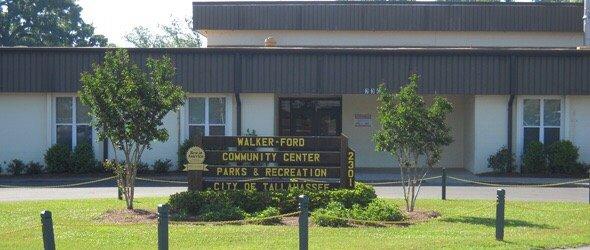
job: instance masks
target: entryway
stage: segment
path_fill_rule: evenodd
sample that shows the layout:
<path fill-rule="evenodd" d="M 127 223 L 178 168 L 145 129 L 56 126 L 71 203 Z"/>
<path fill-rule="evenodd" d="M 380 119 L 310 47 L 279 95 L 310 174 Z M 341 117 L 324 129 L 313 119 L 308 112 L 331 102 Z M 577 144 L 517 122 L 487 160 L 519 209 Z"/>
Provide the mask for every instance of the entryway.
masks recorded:
<path fill-rule="evenodd" d="M 279 98 L 279 136 L 337 136 L 341 134 L 342 130 L 342 102 L 340 97 L 335 97 L 331 98 Z"/>

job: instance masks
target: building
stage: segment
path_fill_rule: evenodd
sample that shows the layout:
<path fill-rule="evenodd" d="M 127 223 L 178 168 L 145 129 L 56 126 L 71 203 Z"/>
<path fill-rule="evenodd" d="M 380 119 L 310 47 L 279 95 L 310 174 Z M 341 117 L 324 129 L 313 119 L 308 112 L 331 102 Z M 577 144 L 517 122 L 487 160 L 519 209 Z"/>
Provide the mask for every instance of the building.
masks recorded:
<path fill-rule="evenodd" d="M 445 149 L 440 165 L 450 168 L 464 168 L 475 173 L 487 172 L 487 158 L 505 145 L 520 158 L 525 143 L 536 140 L 548 143 L 562 139 L 570 140 L 579 147 L 582 161 L 590 162 L 590 49 L 577 48 L 584 45 L 583 6 L 579 4 L 509 3 L 441 3 L 334 2 L 194 2 L 193 7 L 195 28 L 207 37 L 208 48 L 152 49 L 130 49 L 133 58 L 141 63 L 149 56 L 170 55 L 177 69 L 177 81 L 190 95 L 181 111 L 166 116 L 165 125 L 171 136 L 169 141 L 157 144 L 144 154 L 143 160 L 150 163 L 158 159 L 176 159 L 178 144 L 195 134 L 218 135 L 238 135 L 254 129 L 257 135 L 347 135 L 352 148 L 357 151 L 358 169 L 392 167 L 394 161 L 388 154 L 374 151 L 372 134 L 377 128 L 375 91 L 378 84 L 385 83 L 391 89 L 398 89 L 412 72 L 421 75 L 420 91 L 429 99 L 436 95 L 447 97 L 456 108 L 448 119 L 455 141 Z M 96 140 L 96 133 L 89 125 L 89 118 L 76 97 L 80 73 L 89 69 L 92 63 L 100 61 L 106 49 L 100 48 L 0 48 L 0 162 L 15 158 L 42 162 L 45 149 L 58 142 L 73 146 L 82 141 L 92 141 L 98 159 L 113 156 L 108 144 Z"/>

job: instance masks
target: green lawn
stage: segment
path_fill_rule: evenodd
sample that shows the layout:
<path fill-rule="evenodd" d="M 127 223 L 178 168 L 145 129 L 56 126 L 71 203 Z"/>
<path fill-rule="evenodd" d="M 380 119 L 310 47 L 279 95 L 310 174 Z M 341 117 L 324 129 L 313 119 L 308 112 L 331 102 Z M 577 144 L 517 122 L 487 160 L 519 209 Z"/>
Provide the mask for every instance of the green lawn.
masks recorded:
<path fill-rule="evenodd" d="M 456 200 L 445 201 L 437 200 L 419 200 L 418 208 L 436 210 L 442 213 L 442 219 L 405 227 L 371 228 L 332 228 L 310 227 L 310 249 L 354 249 L 445 248 L 506 248 L 515 249 L 570 247 L 590 244 L 590 205 L 581 203 L 521 202 L 508 203 L 506 210 L 507 225 L 504 242 L 494 241 L 494 221 L 495 209 L 492 201 Z M 107 209 L 124 208 L 124 202 L 113 199 L 89 199 L 85 200 L 71 200 L 0 203 L 0 249 L 41 249 L 42 245 L 39 214 L 41 210 L 47 209 L 53 212 L 57 249 L 78 249 L 84 247 L 95 249 L 155 249 L 157 245 L 157 233 L 155 224 L 118 225 L 100 223 L 96 218 Z M 170 249 L 296 249 L 298 245 L 298 236 L 297 227 L 289 226 L 214 226 L 170 225 Z M 136 201 L 137 208 L 155 210 L 157 204 L 166 202 L 167 196 L 157 198 L 141 198 Z M 461 215 L 465 213 L 479 208 L 485 209 Z M 585 209 L 580 211 L 569 211 L 574 209 Z M 400 200 L 392 201 L 401 205 Z M 556 210 L 551 212 L 538 210 Z M 523 209 L 529 207 L 535 210 Z"/>

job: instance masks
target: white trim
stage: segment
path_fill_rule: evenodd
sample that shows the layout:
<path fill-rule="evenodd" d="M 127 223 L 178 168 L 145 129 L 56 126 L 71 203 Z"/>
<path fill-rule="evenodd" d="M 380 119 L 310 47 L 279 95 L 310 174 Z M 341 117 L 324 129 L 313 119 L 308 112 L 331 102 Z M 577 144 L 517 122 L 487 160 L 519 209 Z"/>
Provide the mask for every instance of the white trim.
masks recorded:
<path fill-rule="evenodd" d="M 233 117 L 233 101 L 230 94 L 212 94 L 192 93 L 188 93 L 187 98 L 184 105 L 181 106 L 180 111 L 180 119 L 181 123 L 180 132 L 181 137 L 180 139 L 181 143 L 185 140 L 189 138 L 189 98 L 199 98 L 197 97 L 205 98 L 205 123 L 203 124 L 205 127 L 205 134 L 208 135 L 209 133 L 209 126 L 212 126 L 209 123 L 209 114 L 208 110 L 209 104 L 209 98 L 225 98 L 225 135 L 232 135 Z"/>
<path fill-rule="evenodd" d="M 48 105 L 50 109 L 48 113 L 48 120 L 50 125 L 48 129 L 51 131 L 47 134 L 50 135 L 50 144 L 53 145 L 57 142 L 57 125 L 68 125 L 72 126 L 72 150 L 76 147 L 77 143 L 77 126 L 82 125 L 86 125 L 91 127 L 91 143 L 96 155 L 102 150 L 98 150 L 97 131 L 93 127 L 91 123 L 77 123 L 77 101 L 78 95 L 75 93 L 55 93 L 48 95 L 48 101 L 51 103 Z M 72 98 L 72 123 L 57 123 L 55 118 L 57 117 L 56 103 L 56 99 L 63 97 Z"/>

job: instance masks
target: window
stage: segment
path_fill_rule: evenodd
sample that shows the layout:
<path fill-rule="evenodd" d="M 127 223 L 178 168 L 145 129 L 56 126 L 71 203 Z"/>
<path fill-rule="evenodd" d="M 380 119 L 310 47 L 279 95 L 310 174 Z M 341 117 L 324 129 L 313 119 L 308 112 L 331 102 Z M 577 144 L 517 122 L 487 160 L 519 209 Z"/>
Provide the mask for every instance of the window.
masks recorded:
<path fill-rule="evenodd" d="M 57 97 L 55 100 L 55 126 L 56 143 L 66 145 L 71 148 L 75 147 L 77 144 L 84 143 L 92 144 L 92 128 L 90 124 L 91 118 L 89 115 L 89 108 L 81 103 L 78 97 Z"/>
<path fill-rule="evenodd" d="M 227 123 L 226 120 L 226 99 L 223 97 L 191 97 L 188 101 L 188 126 L 189 138 L 194 138 L 195 136 L 212 135 L 225 135 Z"/>
<path fill-rule="evenodd" d="M 541 141 L 543 144 L 548 145 L 560 140 L 561 114 L 561 99 L 551 99 L 539 98 L 537 99 L 523 99 L 523 130 L 524 142 L 523 146 L 526 148 L 527 145 L 533 141 Z"/>

